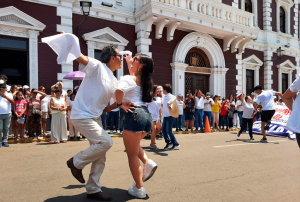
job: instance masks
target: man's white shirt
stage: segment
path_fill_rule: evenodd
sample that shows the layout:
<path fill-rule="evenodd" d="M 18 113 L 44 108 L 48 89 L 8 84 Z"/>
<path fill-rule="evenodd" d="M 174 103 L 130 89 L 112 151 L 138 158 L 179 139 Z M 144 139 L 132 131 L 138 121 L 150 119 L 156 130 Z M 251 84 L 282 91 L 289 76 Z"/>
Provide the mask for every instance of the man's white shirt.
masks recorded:
<path fill-rule="evenodd" d="M 175 96 L 170 93 L 166 94 L 163 98 L 163 102 L 162 113 L 163 117 L 167 117 L 171 116 L 169 112 L 168 104 L 172 104 L 175 99 L 176 101 L 176 96 Z"/>
<path fill-rule="evenodd" d="M 199 98 L 196 96 L 196 105 L 195 103 L 196 109 L 204 109 L 204 98 L 203 97 Z"/>
<path fill-rule="evenodd" d="M 99 118 L 102 113 L 104 109 L 110 101 L 112 97 L 114 97 L 115 90 L 117 86 L 117 80 L 110 69 L 104 64 L 97 60 L 93 58 L 88 57 L 89 61 L 87 65 L 85 66 L 81 64 L 79 66 L 79 70 L 86 73 L 86 75 L 76 95 L 76 98 L 73 104 L 71 115 L 71 119 Z"/>

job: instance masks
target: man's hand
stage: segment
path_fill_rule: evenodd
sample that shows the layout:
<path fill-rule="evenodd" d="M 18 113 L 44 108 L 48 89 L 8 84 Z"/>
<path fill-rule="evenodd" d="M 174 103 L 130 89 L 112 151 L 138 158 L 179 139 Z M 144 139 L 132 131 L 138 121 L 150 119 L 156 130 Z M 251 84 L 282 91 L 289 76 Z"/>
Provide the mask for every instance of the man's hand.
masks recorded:
<path fill-rule="evenodd" d="M 171 109 L 171 105 L 169 104 L 168 103 L 168 108 Z"/>
<path fill-rule="evenodd" d="M 123 102 L 123 105 L 121 107 L 126 113 L 129 112 L 133 113 L 132 112 L 131 109 L 136 109 L 131 105 L 135 104 L 131 102 Z"/>

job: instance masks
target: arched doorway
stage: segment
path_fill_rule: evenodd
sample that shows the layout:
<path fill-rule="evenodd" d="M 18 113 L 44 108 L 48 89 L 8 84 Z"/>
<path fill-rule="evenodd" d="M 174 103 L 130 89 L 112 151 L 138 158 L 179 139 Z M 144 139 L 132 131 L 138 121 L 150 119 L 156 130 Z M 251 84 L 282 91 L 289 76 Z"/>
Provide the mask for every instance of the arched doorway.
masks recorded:
<path fill-rule="evenodd" d="M 209 83 L 210 71 L 209 66 L 210 68 L 210 63 L 208 58 L 204 51 L 200 49 L 196 48 L 192 48 L 187 54 L 185 59 L 185 63 L 189 65 L 186 69 L 185 78 L 185 95 L 189 92 L 194 93 L 196 89 L 200 90 L 204 93 L 208 92 L 209 90 Z"/>

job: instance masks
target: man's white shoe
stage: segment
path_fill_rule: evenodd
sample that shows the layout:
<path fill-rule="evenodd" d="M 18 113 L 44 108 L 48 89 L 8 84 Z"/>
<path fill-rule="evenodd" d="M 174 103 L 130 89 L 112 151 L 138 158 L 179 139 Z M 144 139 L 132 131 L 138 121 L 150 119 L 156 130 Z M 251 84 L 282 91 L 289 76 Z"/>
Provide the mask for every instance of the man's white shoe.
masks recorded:
<path fill-rule="evenodd" d="M 147 164 L 144 165 L 143 174 L 142 178 L 143 182 L 144 182 L 150 179 L 154 174 L 157 168 L 157 164 L 153 161 L 150 159 L 149 158 Z"/>
<path fill-rule="evenodd" d="M 133 196 L 137 198 L 146 198 L 146 192 L 144 187 L 142 187 L 139 189 L 135 186 L 137 185 L 134 185 L 128 189 L 128 193 Z"/>

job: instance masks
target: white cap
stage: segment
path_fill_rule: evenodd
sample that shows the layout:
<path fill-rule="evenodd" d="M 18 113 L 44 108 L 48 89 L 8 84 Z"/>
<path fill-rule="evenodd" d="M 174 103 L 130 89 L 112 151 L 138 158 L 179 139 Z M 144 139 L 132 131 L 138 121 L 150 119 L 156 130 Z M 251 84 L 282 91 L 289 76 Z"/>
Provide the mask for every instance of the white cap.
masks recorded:
<path fill-rule="evenodd" d="M 237 95 L 238 98 L 242 93 L 241 91 L 237 91 L 236 95 Z"/>
<path fill-rule="evenodd" d="M 27 85 L 24 85 L 23 88 L 24 89 L 28 89 L 31 88 Z"/>
<path fill-rule="evenodd" d="M 275 96 L 273 96 L 273 99 L 277 99 L 277 97 Z"/>
<path fill-rule="evenodd" d="M 78 85 L 74 87 L 74 90 L 78 89 L 80 87 Z"/>

